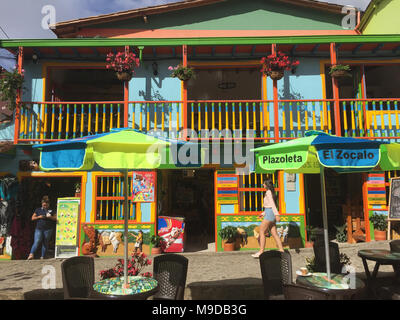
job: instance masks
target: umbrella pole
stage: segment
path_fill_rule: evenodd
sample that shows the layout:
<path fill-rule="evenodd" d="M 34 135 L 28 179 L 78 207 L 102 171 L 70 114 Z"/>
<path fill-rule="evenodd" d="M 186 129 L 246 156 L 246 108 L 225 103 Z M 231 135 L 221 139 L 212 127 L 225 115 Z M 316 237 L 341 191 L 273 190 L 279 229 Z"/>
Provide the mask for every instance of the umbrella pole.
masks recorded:
<path fill-rule="evenodd" d="M 124 169 L 123 173 L 124 181 L 124 285 L 126 289 L 128 285 L 128 227 L 129 215 L 128 208 L 129 210 L 128 201 L 128 171 Z"/>
<path fill-rule="evenodd" d="M 329 246 L 328 225 L 327 211 L 326 196 L 326 190 L 325 177 L 324 168 L 322 165 L 321 168 L 320 172 L 321 192 L 322 204 L 323 218 L 324 238 L 325 246 L 326 264 L 328 280 L 331 280 L 330 261 Z"/>

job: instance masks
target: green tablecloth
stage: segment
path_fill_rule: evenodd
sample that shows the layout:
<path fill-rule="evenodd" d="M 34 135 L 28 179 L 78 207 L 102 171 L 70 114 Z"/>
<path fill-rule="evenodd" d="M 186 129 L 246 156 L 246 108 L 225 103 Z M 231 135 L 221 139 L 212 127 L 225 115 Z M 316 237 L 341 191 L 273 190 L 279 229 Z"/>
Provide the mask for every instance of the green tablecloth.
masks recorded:
<path fill-rule="evenodd" d="M 128 288 L 123 288 L 124 281 L 124 277 L 111 278 L 107 279 L 97 282 L 93 285 L 93 289 L 98 292 L 103 294 L 112 295 L 131 295 L 143 293 L 152 290 L 157 287 L 158 283 L 155 279 L 147 277 L 135 276 L 128 276 Z"/>

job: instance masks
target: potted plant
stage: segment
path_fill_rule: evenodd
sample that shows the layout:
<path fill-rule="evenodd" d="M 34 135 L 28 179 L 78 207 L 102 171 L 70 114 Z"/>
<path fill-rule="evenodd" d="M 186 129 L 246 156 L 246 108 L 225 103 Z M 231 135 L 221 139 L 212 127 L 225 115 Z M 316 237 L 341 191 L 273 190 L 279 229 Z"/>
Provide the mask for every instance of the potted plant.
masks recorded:
<path fill-rule="evenodd" d="M 329 74 L 333 77 L 335 78 L 339 78 L 348 76 L 352 77 L 351 76 L 350 72 L 351 70 L 349 65 L 342 65 L 338 64 L 336 65 L 332 65 L 330 68 Z"/>
<path fill-rule="evenodd" d="M 341 226 L 334 226 L 337 231 L 336 234 L 336 240 L 341 243 L 347 242 L 347 229 L 346 231 L 347 225 L 345 224 Z"/>
<path fill-rule="evenodd" d="M 7 102 L 7 107 L 8 105 L 9 110 L 15 110 L 16 106 L 16 101 L 18 90 L 21 90 L 23 88 L 24 76 L 24 69 L 20 75 L 17 68 L 16 68 L 11 72 L 5 71 L 1 74 L 0 79 L 0 100 Z"/>
<path fill-rule="evenodd" d="M 164 238 L 160 236 L 156 235 L 153 235 L 150 240 L 150 241 L 153 246 L 152 250 L 151 251 L 152 254 L 158 254 L 162 253 L 163 246 L 165 242 Z"/>
<path fill-rule="evenodd" d="M 75 197 L 80 197 L 81 195 L 81 183 L 76 183 L 75 186 Z"/>
<path fill-rule="evenodd" d="M 130 52 L 118 52 L 117 54 L 111 53 L 108 54 L 106 60 L 107 61 L 106 68 L 116 71 L 117 76 L 119 80 L 124 81 L 130 81 L 134 72 L 134 69 L 140 65 L 140 61 L 139 60 L 134 53 Z"/>
<path fill-rule="evenodd" d="M 172 71 L 171 77 L 176 77 L 182 81 L 186 81 L 190 79 L 194 76 L 194 72 L 192 68 L 188 67 L 185 67 L 181 64 L 180 64 L 175 67 L 169 66 L 168 70 Z"/>
<path fill-rule="evenodd" d="M 146 258 L 148 257 L 142 252 L 140 253 L 132 253 L 131 257 L 128 261 L 128 276 L 135 276 L 139 275 L 143 268 L 151 265 L 151 260 Z M 109 278 L 120 277 L 124 275 L 124 259 L 118 259 L 115 267 L 108 269 L 104 269 L 99 272 L 101 280 L 104 280 Z M 147 277 L 151 277 L 153 275 L 149 272 L 141 273 L 141 276 Z"/>
<path fill-rule="evenodd" d="M 318 272 L 316 263 L 315 256 L 311 256 L 313 257 L 308 257 L 304 260 L 306 260 L 306 267 L 310 273 Z M 340 256 L 340 263 L 342 270 L 343 268 L 343 267 L 347 265 L 351 265 L 351 261 L 349 256 L 348 256 L 344 253 L 340 253 L 339 258 Z"/>
<path fill-rule="evenodd" d="M 304 247 L 307 248 L 312 248 L 315 240 L 316 236 L 315 232 L 317 228 L 315 228 L 311 226 L 308 226 L 306 227 L 308 239 L 305 243 Z"/>
<path fill-rule="evenodd" d="M 234 251 L 235 247 L 235 243 L 237 235 L 237 228 L 236 228 L 232 226 L 228 226 L 226 227 L 225 227 L 219 231 L 219 235 L 223 241 L 224 239 L 225 241 L 223 247 L 224 247 L 224 251 Z"/>
<path fill-rule="evenodd" d="M 276 53 L 278 54 L 272 54 L 266 57 L 263 57 L 260 62 L 262 66 L 261 72 L 266 75 L 271 77 L 271 79 L 276 80 L 280 80 L 284 75 L 284 70 L 290 70 L 300 64 L 298 60 L 290 60 L 288 56 L 281 52 Z"/>
<path fill-rule="evenodd" d="M 388 239 L 387 238 L 387 225 L 388 227 L 387 219 L 386 215 L 382 214 L 379 214 L 375 212 L 374 213 L 370 218 L 371 223 L 372 222 L 374 229 L 374 236 L 376 241 L 380 241 Z"/>

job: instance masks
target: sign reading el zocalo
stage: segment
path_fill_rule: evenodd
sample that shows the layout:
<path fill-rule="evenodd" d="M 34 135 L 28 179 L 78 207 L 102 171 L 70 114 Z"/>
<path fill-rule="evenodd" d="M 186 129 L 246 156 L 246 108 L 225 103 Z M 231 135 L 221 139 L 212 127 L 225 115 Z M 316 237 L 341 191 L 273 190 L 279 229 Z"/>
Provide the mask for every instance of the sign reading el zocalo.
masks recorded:
<path fill-rule="evenodd" d="M 318 151 L 318 157 L 321 163 L 326 166 L 349 167 L 364 167 L 375 166 L 379 160 L 379 150 L 364 149 L 360 150 L 338 149 L 332 149 L 330 150 L 322 150 Z M 281 168 L 300 168 L 307 160 L 312 161 L 311 159 L 307 159 L 308 151 L 294 151 L 296 152 L 271 155 L 263 155 L 259 157 L 259 163 L 261 167 L 266 169 Z"/>

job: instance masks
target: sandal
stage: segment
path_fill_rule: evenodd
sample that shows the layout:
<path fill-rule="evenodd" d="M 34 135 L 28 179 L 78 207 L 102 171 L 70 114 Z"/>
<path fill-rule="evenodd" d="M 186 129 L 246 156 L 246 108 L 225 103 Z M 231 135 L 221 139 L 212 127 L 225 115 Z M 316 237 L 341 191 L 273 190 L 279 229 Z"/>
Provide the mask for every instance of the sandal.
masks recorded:
<path fill-rule="evenodd" d="M 254 258 L 259 258 L 259 256 L 263 253 L 258 252 L 254 254 L 252 254 L 253 259 Z"/>
<path fill-rule="evenodd" d="M 35 257 L 34 256 L 33 254 L 29 254 L 28 258 L 27 259 L 27 260 L 31 260 Z"/>

